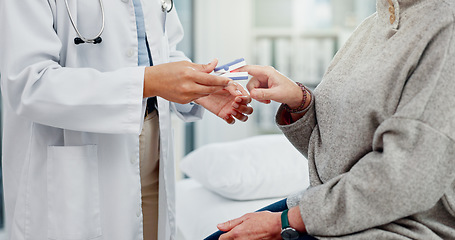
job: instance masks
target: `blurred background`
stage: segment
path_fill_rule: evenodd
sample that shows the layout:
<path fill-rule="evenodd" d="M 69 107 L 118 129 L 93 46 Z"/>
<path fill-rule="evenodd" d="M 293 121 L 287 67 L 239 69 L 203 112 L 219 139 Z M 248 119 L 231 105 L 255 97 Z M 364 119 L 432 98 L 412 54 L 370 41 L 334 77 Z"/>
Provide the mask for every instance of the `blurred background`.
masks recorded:
<path fill-rule="evenodd" d="M 332 58 L 361 21 L 375 12 L 375 0 L 213 0 L 174 0 L 176 8 L 179 13 L 186 35 L 183 41 L 178 47 L 183 51 L 196 63 L 207 63 L 216 57 L 223 64 L 242 57 L 246 59 L 248 64 L 271 65 L 295 81 L 300 81 L 312 89 L 317 86 Z M 211 143 L 224 142 L 242 139 L 261 134 L 279 133 L 274 121 L 274 115 L 279 105 L 274 103 L 266 105 L 253 101 L 254 112 L 247 123 L 238 122 L 234 125 L 228 125 L 222 120 L 207 112 L 202 120 L 195 123 L 184 123 L 176 117 L 173 120 L 175 131 L 175 142 L 177 163 L 188 153 L 200 147 Z M 0 229 L 4 226 L 3 217 L 3 208 L 0 208 Z M 0 231 L 0 240 L 6 239 L 1 230 Z M 177 166 L 178 178 L 184 177 L 179 171 Z M 246 81 L 241 81 L 242 85 L 246 85 Z"/>
<path fill-rule="evenodd" d="M 242 57 L 246 59 L 248 64 L 269 65 L 273 66 L 282 73 L 294 80 L 302 83 L 311 88 L 316 87 L 320 81 L 333 56 L 360 23 L 367 17 L 376 11 L 376 0 L 215 0 L 174 0 L 186 33 L 184 40 L 178 47 L 183 51 L 196 63 L 207 63 L 216 57 L 223 64 Z M 191 151 L 207 144 L 237 140 L 261 134 L 280 133 L 274 122 L 274 116 L 279 105 L 275 103 L 267 105 L 253 101 L 254 112 L 246 123 L 237 122 L 233 125 L 228 125 L 222 120 L 207 111 L 203 120 L 194 123 L 184 123 L 179 120 L 174 120 L 177 162 Z M 244 87 L 247 81 L 239 81 Z"/>

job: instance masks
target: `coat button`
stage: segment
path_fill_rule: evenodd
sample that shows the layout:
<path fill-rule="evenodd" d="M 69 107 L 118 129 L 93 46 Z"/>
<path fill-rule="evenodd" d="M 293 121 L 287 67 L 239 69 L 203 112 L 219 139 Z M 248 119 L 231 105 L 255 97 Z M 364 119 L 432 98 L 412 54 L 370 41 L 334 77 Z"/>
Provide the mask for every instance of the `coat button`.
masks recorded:
<path fill-rule="evenodd" d="M 136 155 L 135 153 L 131 155 L 130 158 L 130 163 L 134 165 L 137 161 L 138 157 L 137 158 L 137 153 Z"/>
<path fill-rule="evenodd" d="M 130 163 L 134 165 L 136 162 L 136 157 L 131 157 L 130 159 Z"/>
<path fill-rule="evenodd" d="M 127 54 L 126 52 L 127 57 L 133 57 L 135 54 L 135 52 L 133 48 L 130 48 L 127 52 Z"/>
<path fill-rule="evenodd" d="M 139 210 L 136 212 L 136 216 L 139 217 L 141 216 L 141 210 Z"/>
<path fill-rule="evenodd" d="M 395 8 L 393 3 L 392 0 L 388 0 L 389 5 L 389 9 L 388 9 L 391 15 L 390 16 L 390 23 L 392 24 L 394 23 L 396 19 L 395 12 Z"/>
<path fill-rule="evenodd" d="M 121 0 L 122 2 L 127 3 L 130 1 L 128 0 Z"/>
<path fill-rule="evenodd" d="M 393 24 L 395 22 L 396 18 L 394 14 L 390 16 L 390 23 Z"/>

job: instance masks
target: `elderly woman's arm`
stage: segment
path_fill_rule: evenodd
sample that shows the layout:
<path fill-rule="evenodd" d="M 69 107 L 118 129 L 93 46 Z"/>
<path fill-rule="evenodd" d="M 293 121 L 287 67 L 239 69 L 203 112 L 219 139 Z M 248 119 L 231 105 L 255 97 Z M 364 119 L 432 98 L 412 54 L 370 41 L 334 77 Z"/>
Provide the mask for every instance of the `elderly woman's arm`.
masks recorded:
<path fill-rule="evenodd" d="M 287 131 L 288 137 L 292 138 L 293 134 L 299 135 L 299 139 L 309 139 L 311 133 L 316 125 L 316 120 L 314 110 L 314 97 L 311 91 L 305 87 L 301 87 L 291 80 L 277 71 L 273 67 L 265 66 L 245 66 L 238 71 L 246 71 L 254 77 L 248 82 L 247 87 L 252 98 L 260 102 L 268 104 L 272 101 L 283 103 L 277 114 L 276 123 L 281 126 L 290 125 L 283 128 L 293 128 L 293 131 Z M 307 156 L 308 144 L 308 140 L 304 140 L 299 142 L 293 142 L 294 146 L 305 156 Z M 295 121 L 303 121 L 306 125 L 294 125 Z M 294 113 L 289 113 L 294 109 L 298 111 Z"/>
<path fill-rule="evenodd" d="M 440 31 L 429 43 L 407 80 L 394 115 L 383 121 L 374 132 L 371 151 L 362 155 L 348 171 L 296 195 L 302 216 L 308 233 L 317 236 L 339 236 L 367 231 L 382 226 L 381 228 L 390 227 L 392 222 L 402 223 L 410 216 L 427 211 L 445 199 L 446 195 L 454 192 L 452 184 L 455 178 L 455 160 L 453 156 L 455 152 L 455 112 L 453 108 L 455 85 L 453 79 L 455 75 L 455 44 L 453 40 L 454 25 L 450 24 Z M 280 127 L 294 145 L 307 140 L 306 136 L 301 136 L 297 133 L 307 125 L 302 119 L 290 125 Z M 315 148 L 325 142 L 314 142 Z M 337 159 L 333 159 L 333 163 L 337 164 Z M 313 134 L 318 134 L 317 128 Z"/>
<path fill-rule="evenodd" d="M 352 166 L 329 179 L 320 178 L 321 184 L 310 188 L 298 195 L 298 206 L 306 231 L 313 236 L 335 237 L 355 234 L 360 236 L 364 233 L 363 239 L 386 238 L 384 234 L 396 234 L 398 228 L 408 231 L 410 226 L 419 227 L 418 218 L 427 213 L 433 215 L 453 213 L 455 203 L 450 196 L 454 196 L 455 162 L 455 112 L 453 108 L 455 85 L 453 79 L 455 75 L 455 43 L 452 39 L 455 24 L 451 23 L 440 29 L 428 42 L 415 65 L 406 77 L 405 85 L 399 93 L 399 102 L 393 114 L 382 121 L 372 130 L 374 134 L 370 150 L 352 161 Z M 308 140 L 320 132 L 314 109 L 317 106 L 310 104 L 310 108 L 304 116 L 295 122 L 279 126 L 292 143 L 304 153 L 308 150 Z M 231 230 L 237 233 L 229 239 L 244 239 L 248 229 L 258 234 L 268 233 L 264 239 L 277 239 L 277 214 L 263 213 L 247 215 L 256 222 L 253 227 L 250 221 L 244 221 Z M 313 180 L 318 177 L 318 158 L 314 159 Z M 316 141 L 311 144 L 316 152 L 324 142 Z M 337 164 L 336 153 L 332 163 Z M 334 146 L 330 151 L 340 151 Z M 295 206 L 288 205 L 294 213 Z M 359 110 L 352 108 L 353 114 Z M 267 85 L 272 90 L 274 85 Z"/>

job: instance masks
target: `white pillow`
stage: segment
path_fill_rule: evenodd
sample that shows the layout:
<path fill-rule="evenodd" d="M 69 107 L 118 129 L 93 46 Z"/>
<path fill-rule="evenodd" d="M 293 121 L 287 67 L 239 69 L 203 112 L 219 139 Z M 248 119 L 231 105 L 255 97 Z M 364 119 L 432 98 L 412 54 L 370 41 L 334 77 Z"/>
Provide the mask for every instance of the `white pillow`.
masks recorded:
<path fill-rule="evenodd" d="M 261 135 L 233 142 L 210 144 L 199 148 L 187 155 L 182 161 L 180 165 L 182 172 L 201 183 L 206 188 L 227 198 L 235 200 L 250 200 L 277 197 L 285 197 L 297 191 L 306 189 L 309 185 L 308 167 L 306 158 L 298 152 L 286 138 L 282 134 L 276 135 Z"/>

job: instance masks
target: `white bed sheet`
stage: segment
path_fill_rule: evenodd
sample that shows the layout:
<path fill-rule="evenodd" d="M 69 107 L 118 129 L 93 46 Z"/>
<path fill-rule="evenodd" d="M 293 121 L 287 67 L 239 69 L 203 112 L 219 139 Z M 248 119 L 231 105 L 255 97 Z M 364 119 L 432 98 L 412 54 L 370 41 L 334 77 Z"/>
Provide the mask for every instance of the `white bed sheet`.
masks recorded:
<path fill-rule="evenodd" d="M 217 230 L 216 224 L 239 217 L 249 212 L 253 212 L 261 208 L 284 198 L 276 198 L 247 201 L 236 201 L 225 198 L 205 188 L 194 179 L 184 179 L 177 182 L 176 191 L 176 211 L 177 233 L 176 240 L 201 240 Z"/>

